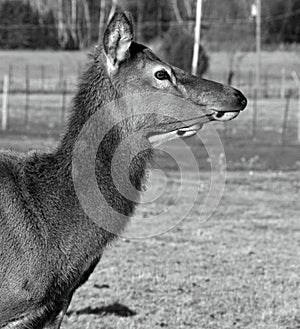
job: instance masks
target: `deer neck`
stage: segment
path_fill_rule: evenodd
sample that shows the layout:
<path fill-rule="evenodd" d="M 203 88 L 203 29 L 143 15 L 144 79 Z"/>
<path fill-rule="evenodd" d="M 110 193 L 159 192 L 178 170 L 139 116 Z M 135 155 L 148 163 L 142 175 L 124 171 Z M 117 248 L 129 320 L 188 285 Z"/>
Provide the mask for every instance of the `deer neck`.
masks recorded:
<path fill-rule="evenodd" d="M 92 141 L 97 144 L 98 150 L 96 155 L 95 168 L 95 177 L 102 194 L 103 194 L 111 207 L 118 212 L 123 213 L 127 216 L 131 215 L 138 200 L 143 183 L 147 164 L 152 159 L 152 150 L 144 139 L 138 137 L 130 142 L 122 151 L 122 156 L 127 159 L 131 159 L 129 168 L 126 164 L 123 168 L 123 163 L 119 161 L 113 164 L 113 156 L 119 145 L 128 134 L 130 125 L 123 125 L 121 124 L 109 134 L 102 142 L 96 140 Z M 101 108 L 106 104 L 116 99 L 118 95 L 112 85 L 110 80 L 103 71 L 99 73 L 99 68 L 91 67 L 84 75 L 77 94 L 74 99 L 73 104 L 73 111 L 71 114 L 66 131 L 60 143 L 56 153 L 56 158 L 58 159 L 57 176 L 61 185 L 73 190 L 73 183 L 72 169 L 75 146 L 80 134 L 91 117 L 99 110 L 102 116 Z M 128 182 L 128 177 L 132 187 L 121 186 L 121 192 L 115 182 L 115 178 L 120 182 Z M 106 129 L 106 122 L 104 117 L 101 121 L 101 129 Z M 86 157 L 84 152 L 89 150 L 83 150 L 83 159 Z M 113 177 L 112 172 L 116 173 L 117 177 Z M 90 161 L 88 154 L 85 160 Z M 139 150 L 145 150 L 140 153 Z M 127 191 L 129 197 L 126 196 Z"/>

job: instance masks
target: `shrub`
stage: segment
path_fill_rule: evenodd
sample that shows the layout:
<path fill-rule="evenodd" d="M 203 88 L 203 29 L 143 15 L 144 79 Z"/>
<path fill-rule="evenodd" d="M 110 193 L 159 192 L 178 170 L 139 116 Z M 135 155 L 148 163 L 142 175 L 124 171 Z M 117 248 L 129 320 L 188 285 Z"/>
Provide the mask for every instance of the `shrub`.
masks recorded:
<path fill-rule="evenodd" d="M 180 28 L 176 27 L 171 29 L 165 36 L 163 41 L 162 50 L 164 54 L 165 59 L 171 64 L 180 68 L 188 72 L 191 72 L 193 53 L 194 40 L 193 36 L 184 31 Z M 203 47 L 200 45 L 199 56 L 198 71 L 198 75 L 201 76 L 206 73 L 209 67 L 209 58 L 206 53 Z"/>
<path fill-rule="evenodd" d="M 0 48 L 8 49 L 27 48 L 33 49 L 40 48 L 56 48 L 58 44 L 57 41 L 57 34 L 54 23 L 54 17 L 49 12 L 45 16 L 45 22 L 43 22 L 43 18 L 39 15 L 38 11 L 31 6 L 29 2 L 25 2 L 21 0 L 6 0 L 1 4 L 0 11 L 0 20 L 1 24 L 0 33 Z"/>

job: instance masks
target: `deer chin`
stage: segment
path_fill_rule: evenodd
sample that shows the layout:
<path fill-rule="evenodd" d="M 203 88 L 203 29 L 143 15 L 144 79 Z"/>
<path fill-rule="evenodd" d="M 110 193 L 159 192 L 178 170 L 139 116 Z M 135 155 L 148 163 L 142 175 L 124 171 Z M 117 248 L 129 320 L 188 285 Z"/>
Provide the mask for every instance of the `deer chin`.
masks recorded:
<path fill-rule="evenodd" d="M 198 123 L 190 126 L 164 133 L 151 134 L 148 138 L 149 141 L 153 147 L 155 147 L 172 140 L 179 138 L 184 138 L 193 136 L 197 134 L 198 130 L 200 130 L 203 126 L 203 124 Z"/>
<path fill-rule="evenodd" d="M 224 112 L 226 111 L 219 111 L 212 109 L 213 112 L 205 115 L 196 119 L 191 119 L 186 122 L 186 126 L 172 131 L 163 133 L 159 132 L 148 135 L 147 137 L 151 145 L 155 147 L 167 142 L 173 140 L 177 138 L 185 138 L 190 137 L 196 135 L 198 131 L 202 128 L 204 124 L 213 121 L 225 122 L 230 121 L 237 117 L 241 111 Z M 191 121 L 189 126 L 188 121 Z M 197 120 L 197 123 L 194 121 Z"/>

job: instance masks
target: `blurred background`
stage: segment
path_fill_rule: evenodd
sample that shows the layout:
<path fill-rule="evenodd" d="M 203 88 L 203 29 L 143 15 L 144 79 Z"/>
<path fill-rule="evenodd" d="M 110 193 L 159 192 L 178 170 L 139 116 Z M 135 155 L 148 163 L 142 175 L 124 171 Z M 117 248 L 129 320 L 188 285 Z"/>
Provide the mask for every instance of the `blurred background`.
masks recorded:
<path fill-rule="evenodd" d="M 207 78 L 232 85 L 242 90 L 249 100 L 248 109 L 236 120 L 229 124 L 216 126 L 228 148 L 228 159 L 237 162 L 235 166 L 248 166 L 250 162 L 265 168 L 299 168 L 298 158 L 300 138 L 300 2 L 296 0 L 163 0 L 139 1 L 123 0 L 0 0 L 0 86 L 2 102 L 2 135 L 15 134 L 26 137 L 57 137 L 62 129 L 76 89 L 77 81 L 87 60 L 87 55 L 100 40 L 108 19 L 118 5 L 131 12 L 135 21 L 137 41 L 147 44 L 163 59 L 179 67 Z M 232 147 L 235 143 L 239 143 L 239 149 Z M 281 155 L 288 149 L 286 158 Z M 201 43 L 197 49 L 197 40 Z M 241 164 L 241 158 L 247 162 Z"/>

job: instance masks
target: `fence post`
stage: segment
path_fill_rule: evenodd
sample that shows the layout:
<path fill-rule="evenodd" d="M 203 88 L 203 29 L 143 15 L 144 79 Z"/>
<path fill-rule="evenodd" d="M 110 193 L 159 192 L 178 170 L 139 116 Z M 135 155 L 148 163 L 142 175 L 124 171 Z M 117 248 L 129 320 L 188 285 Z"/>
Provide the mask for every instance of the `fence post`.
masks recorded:
<path fill-rule="evenodd" d="M 241 80 L 241 73 L 239 69 L 237 71 L 236 84 L 237 88 L 240 88 Z"/>
<path fill-rule="evenodd" d="M 298 88 L 298 126 L 297 135 L 298 143 L 300 143 L 300 80 L 296 72 L 297 71 L 293 71 L 292 75 L 295 82 Z"/>
<path fill-rule="evenodd" d="M 59 88 L 63 88 L 64 78 L 64 70 L 62 62 L 60 62 L 59 65 L 59 83 L 58 81 Z"/>
<path fill-rule="evenodd" d="M 283 123 L 282 128 L 282 145 L 284 145 L 286 141 L 286 135 L 288 120 L 289 115 L 290 99 L 293 91 L 289 90 L 288 91 L 285 98 L 286 98 L 286 103 L 285 107 Z"/>
<path fill-rule="evenodd" d="M 227 73 L 225 70 L 223 73 L 223 84 L 226 84 L 227 82 Z"/>
<path fill-rule="evenodd" d="M 297 135 L 298 139 L 298 143 L 300 143 L 300 82 L 299 80 L 298 91 L 298 131 Z"/>
<path fill-rule="evenodd" d="M 269 70 L 265 71 L 264 84 L 264 95 L 267 99 L 269 96 L 269 71 L 267 71 Z"/>
<path fill-rule="evenodd" d="M 257 88 L 256 85 L 253 89 L 253 112 L 252 129 L 252 137 L 254 141 L 256 140 L 257 128 L 257 114 L 258 106 L 257 108 L 258 95 Z"/>
<path fill-rule="evenodd" d="M 61 118 L 61 125 L 63 125 L 65 120 L 66 101 L 67 89 L 67 81 L 65 80 L 63 81 L 62 94 L 62 101 Z"/>
<path fill-rule="evenodd" d="M 41 65 L 40 69 L 41 67 L 41 90 L 44 91 L 45 87 L 45 65 Z"/>
<path fill-rule="evenodd" d="M 26 65 L 25 70 L 25 109 L 24 124 L 26 128 L 28 124 L 28 114 L 30 102 L 30 78 L 29 65 Z"/>
<path fill-rule="evenodd" d="M 7 130 L 8 122 L 8 103 L 9 85 L 9 76 L 7 75 L 5 75 L 3 80 L 3 84 L 2 103 L 2 130 L 5 131 Z"/>
<path fill-rule="evenodd" d="M 9 80 L 9 84 L 13 84 L 14 67 L 13 64 L 9 64 L 9 68 L 8 72 L 9 70 L 8 74 L 9 76 L 8 75 Z"/>
<path fill-rule="evenodd" d="M 81 64 L 78 60 L 77 65 L 77 77 L 80 78 L 82 70 Z"/>
<path fill-rule="evenodd" d="M 248 73 L 248 89 L 249 97 L 253 96 L 252 95 L 253 87 L 253 72 L 250 70 Z"/>
<path fill-rule="evenodd" d="M 286 86 L 286 70 L 283 68 L 281 71 L 281 79 L 280 92 L 280 96 L 283 100 L 285 98 Z"/>

